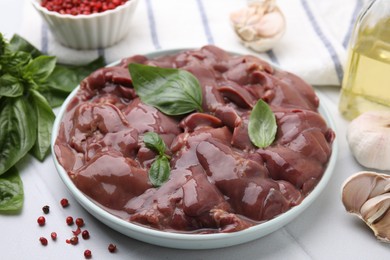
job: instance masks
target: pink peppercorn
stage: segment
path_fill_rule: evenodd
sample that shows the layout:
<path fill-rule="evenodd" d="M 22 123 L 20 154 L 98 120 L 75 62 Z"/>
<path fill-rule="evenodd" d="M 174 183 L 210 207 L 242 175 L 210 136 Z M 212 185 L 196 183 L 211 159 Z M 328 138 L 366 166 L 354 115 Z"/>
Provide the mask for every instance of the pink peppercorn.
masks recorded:
<path fill-rule="evenodd" d="M 75 221 L 76 225 L 79 227 L 85 226 L 84 225 L 84 220 L 81 218 L 77 218 Z"/>
<path fill-rule="evenodd" d="M 112 253 L 116 252 L 117 248 L 115 244 L 110 243 L 108 247 L 108 251 L 111 253 Z"/>
<path fill-rule="evenodd" d="M 86 259 L 90 259 L 92 257 L 92 253 L 90 249 L 89 251 L 88 249 L 84 251 L 84 256 Z"/>
<path fill-rule="evenodd" d="M 46 222 L 45 217 L 41 216 L 39 217 L 38 217 L 37 221 L 39 225 L 40 226 L 44 226 L 45 224 L 45 220 Z"/>
<path fill-rule="evenodd" d="M 82 233 L 82 238 L 85 240 L 90 238 L 90 234 L 89 234 L 88 230 L 83 230 Z"/>
<path fill-rule="evenodd" d="M 64 206 L 64 208 L 69 206 L 69 202 L 66 198 L 62 198 L 64 199 L 61 199 L 60 203 L 63 208 Z"/>
<path fill-rule="evenodd" d="M 125 4 L 128 0 L 93 0 L 89 1 L 75 0 L 42 0 L 41 5 L 50 11 L 59 12 L 57 13 L 64 14 L 79 15 L 81 14 L 86 15 L 94 13 L 100 13 L 109 10 L 114 9 L 119 6 Z"/>
<path fill-rule="evenodd" d="M 45 246 L 48 244 L 48 240 L 44 237 L 40 237 L 39 240 L 42 245 Z"/>
<path fill-rule="evenodd" d="M 70 216 L 69 215 L 66 219 L 67 226 L 68 225 L 73 225 L 74 222 L 72 217 Z"/>
<path fill-rule="evenodd" d="M 54 240 L 54 242 L 57 238 L 57 233 L 56 232 L 52 232 L 51 235 L 52 240 Z"/>

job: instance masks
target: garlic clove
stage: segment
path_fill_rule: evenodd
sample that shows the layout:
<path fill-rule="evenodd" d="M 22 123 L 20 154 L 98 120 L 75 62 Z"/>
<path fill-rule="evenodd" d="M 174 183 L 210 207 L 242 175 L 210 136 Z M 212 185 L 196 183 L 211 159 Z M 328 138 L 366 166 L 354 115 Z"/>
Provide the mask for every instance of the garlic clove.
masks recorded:
<path fill-rule="evenodd" d="M 245 41 L 252 41 L 255 37 L 256 33 L 254 29 L 250 27 L 243 27 L 239 29 L 238 30 L 239 34 L 240 33 L 241 38 Z"/>
<path fill-rule="evenodd" d="M 390 210 L 387 210 L 385 214 L 382 217 L 383 220 L 375 222 L 370 226 L 374 233 L 377 238 L 378 239 L 383 242 L 390 243 L 390 220 L 389 222 L 390 216 Z"/>
<path fill-rule="evenodd" d="M 351 213 L 355 214 L 361 218 L 373 231 L 376 237 L 381 241 L 390 242 L 390 177 L 389 175 L 372 172 L 365 172 L 359 172 L 349 177 L 342 185 L 342 201 L 346 210 Z"/>
<path fill-rule="evenodd" d="M 367 224 L 371 225 L 381 219 L 385 213 L 389 210 L 390 206 L 390 193 L 386 193 L 372 198 L 366 201 L 362 206 L 360 210 L 361 215 L 364 220 L 366 220 Z"/>
<path fill-rule="evenodd" d="M 273 48 L 277 40 L 277 38 L 264 38 L 254 41 L 243 42 L 243 45 L 247 47 L 252 49 L 257 52 L 265 52 Z"/>
<path fill-rule="evenodd" d="M 249 15 L 249 10 L 243 9 L 241 10 L 240 10 L 231 14 L 230 17 L 231 21 L 233 24 L 234 25 L 240 25 L 245 24 L 245 22 L 247 18 L 250 14 Z"/>
<path fill-rule="evenodd" d="M 251 2 L 248 7 L 235 12 L 231 13 L 230 18 L 232 25 L 244 46 L 248 47 L 256 51 L 261 52 L 271 49 L 275 44 L 283 35 L 285 31 L 285 18 L 282 12 L 275 4 L 275 0 L 263 0 L 265 1 Z"/>
<path fill-rule="evenodd" d="M 361 172 L 361 173 L 351 176 L 344 182 L 342 190 L 342 201 L 347 211 L 351 213 L 359 214 L 360 210 L 362 206 L 370 197 L 372 189 L 374 189 L 376 181 L 376 172 Z"/>
<path fill-rule="evenodd" d="M 255 24 L 254 28 L 257 34 L 267 38 L 277 35 L 283 28 L 284 19 L 280 12 L 271 12 L 273 13 L 268 13 L 264 15 L 262 19 L 260 20 Z"/>
<path fill-rule="evenodd" d="M 350 122 L 347 131 L 347 140 L 352 153 L 357 161 L 362 165 L 366 167 L 382 170 L 390 170 L 390 111 L 370 111 L 362 114 Z"/>
<path fill-rule="evenodd" d="M 250 26 L 254 26 L 262 21 L 262 16 L 258 14 L 254 14 L 254 15 L 249 16 L 247 20 L 246 21 L 246 25 Z"/>

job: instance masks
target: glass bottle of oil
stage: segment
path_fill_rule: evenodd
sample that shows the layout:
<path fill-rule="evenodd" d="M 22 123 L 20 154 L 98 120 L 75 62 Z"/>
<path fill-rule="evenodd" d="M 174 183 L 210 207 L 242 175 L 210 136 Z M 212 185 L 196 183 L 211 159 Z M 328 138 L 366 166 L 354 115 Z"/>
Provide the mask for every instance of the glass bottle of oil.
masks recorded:
<path fill-rule="evenodd" d="M 362 11 L 356 22 L 353 33 L 350 40 L 349 47 L 348 61 L 346 65 L 345 71 L 339 103 L 339 109 L 342 115 L 347 119 L 351 120 L 364 112 L 372 110 L 390 110 L 390 0 L 374 0 Z"/>

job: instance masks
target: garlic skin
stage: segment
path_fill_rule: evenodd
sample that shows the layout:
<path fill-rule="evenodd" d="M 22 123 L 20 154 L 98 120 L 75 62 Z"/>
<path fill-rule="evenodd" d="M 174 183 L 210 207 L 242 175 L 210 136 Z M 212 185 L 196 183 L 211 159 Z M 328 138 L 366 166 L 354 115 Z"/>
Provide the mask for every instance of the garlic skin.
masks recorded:
<path fill-rule="evenodd" d="M 286 24 L 284 15 L 276 5 L 274 0 L 260 0 L 249 3 L 248 7 L 235 12 L 231 13 L 230 18 L 232 25 L 244 46 L 248 47 L 258 52 L 264 52 L 271 49 L 274 45 L 283 35 L 285 31 Z"/>
<path fill-rule="evenodd" d="M 342 201 L 347 212 L 357 215 L 360 218 L 372 229 L 376 237 L 381 241 L 390 243 L 390 175 L 373 172 L 363 171 L 364 172 L 359 172 L 349 177 L 342 185 Z"/>
<path fill-rule="evenodd" d="M 370 111 L 362 114 L 350 122 L 347 131 L 347 140 L 351 151 L 357 161 L 362 165 L 366 167 L 382 170 L 390 170 L 390 111 Z"/>

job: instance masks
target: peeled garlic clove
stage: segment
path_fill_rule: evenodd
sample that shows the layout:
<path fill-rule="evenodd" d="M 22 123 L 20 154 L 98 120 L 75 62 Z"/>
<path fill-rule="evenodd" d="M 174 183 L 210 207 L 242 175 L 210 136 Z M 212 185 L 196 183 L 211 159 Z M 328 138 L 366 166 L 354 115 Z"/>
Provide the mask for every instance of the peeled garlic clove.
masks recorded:
<path fill-rule="evenodd" d="M 263 0 L 265 1 L 251 2 L 247 8 L 231 13 L 230 19 L 235 30 L 240 39 L 245 46 L 251 48 L 256 51 L 261 52 L 271 49 L 278 40 L 283 36 L 285 29 L 285 19 L 283 14 L 279 8 L 275 5 L 274 0 Z"/>
<path fill-rule="evenodd" d="M 348 178 L 344 183 L 342 187 L 342 201 L 346 210 L 351 213 L 358 215 L 374 232 L 375 236 L 381 241 L 390 242 L 390 177 L 389 175 L 372 172 L 359 172 Z"/>
<path fill-rule="evenodd" d="M 390 111 L 370 111 L 362 114 L 350 123 L 347 130 L 347 140 L 352 153 L 358 162 L 362 165 L 366 167 L 382 170 L 390 170 Z"/>

